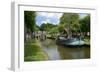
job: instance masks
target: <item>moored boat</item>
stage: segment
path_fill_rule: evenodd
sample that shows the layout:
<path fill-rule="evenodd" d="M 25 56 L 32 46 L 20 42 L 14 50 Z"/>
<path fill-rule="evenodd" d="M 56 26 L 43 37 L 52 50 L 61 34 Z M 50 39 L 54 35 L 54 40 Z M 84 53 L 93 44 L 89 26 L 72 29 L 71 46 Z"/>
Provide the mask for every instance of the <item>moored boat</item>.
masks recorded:
<path fill-rule="evenodd" d="M 83 40 L 79 38 L 70 38 L 68 39 L 63 37 L 59 37 L 56 42 L 58 43 L 56 44 L 61 44 L 66 46 L 75 47 L 81 46 L 85 45 L 85 44 L 84 40 Z"/>

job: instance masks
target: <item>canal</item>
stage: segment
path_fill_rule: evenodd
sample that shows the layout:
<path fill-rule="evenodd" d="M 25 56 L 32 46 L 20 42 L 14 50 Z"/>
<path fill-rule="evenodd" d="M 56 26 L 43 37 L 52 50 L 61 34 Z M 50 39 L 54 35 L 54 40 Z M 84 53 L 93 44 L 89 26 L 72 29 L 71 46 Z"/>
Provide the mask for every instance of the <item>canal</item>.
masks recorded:
<path fill-rule="evenodd" d="M 62 45 L 57 45 L 55 40 L 47 39 L 43 41 L 41 41 L 41 45 L 43 49 L 47 54 L 49 58 L 49 60 L 63 60 L 70 59 L 68 60 L 73 59 L 85 59 L 90 58 L 90 47 L 84 47 L 76 48 L 72 48 L 66 47 Z"/>

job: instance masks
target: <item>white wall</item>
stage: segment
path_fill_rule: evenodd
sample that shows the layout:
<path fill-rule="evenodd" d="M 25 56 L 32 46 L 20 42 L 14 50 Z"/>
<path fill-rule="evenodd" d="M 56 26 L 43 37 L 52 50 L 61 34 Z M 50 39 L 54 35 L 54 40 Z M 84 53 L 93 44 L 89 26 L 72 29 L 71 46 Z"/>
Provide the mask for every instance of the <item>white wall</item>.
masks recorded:
<path fill-rule="evenodd" d="M 10 69 L 10 60 L 11 62 L 10 58 L 11 60 L 10 54 L 11 56 L 11 40 L 10 42 L 11 38 L 10 39 L 11 35 L 11 1 L 15 1 L 13 0 L 1 0 L 0 3 L 0 73 L 11 73 L 13 72 L 8 69 L 9 67 Z M 100 26 L 100 20 L 99 22 L 100 17 L 100 13 L 99 15 L 100 11 L 100 6 L 99 2 L 100 4 L 99 0 L 34 0 L 34 3 L 41 4 L 53 4 L 57 5 L 62 4 L 66 5 L 67 4 L 71 4 L 78 5 L 76 4 L 81 5 L 81 4 L 84 5 L 92 5 L 97 7 L 98 9 L 97 11 L 98 15 L 97 13 L 98 26 L 95 30 L 98 32 L 95 32 L 97 42 L 98 46 L 97 47 L 99 50 L 100 48 L 99 48 L 100 38 L 99 40 L 100 34 L 99 35 L 100 28 L 99 30 Z M 34 71 L 35 70 L 31 71 L 30 72 L 41 73 L 39 72 L 44 73 L 49 73 L 47 72 L 51 73 L 55 72 L 64 73 L 70 73 L 74 72 L 78 73 L 82 72 L 80 73 L 87 73 L 85 72 L 90 73 L 96 73 L 100 72 L 98 70 L 98 68 L 100 68 L 100 64 L 99 62 L 99 67 L 95 67 L 93 68 L 94 67 L 79 68 L 70 68 L 68 69 L 64 68 L 57 70 L 59 69 L 55 69 L 49 70 L 51 69 L 46 70 Z M 99 57 L 100 53 L 99 55 L 98 53 L 98 61 L 100 61 Z M 28 0 L 20 0 L 23 1 L 30 1 Z M 98 51 L 96 52 L 99 53 L 100 50 Z M 26 72 L 23 73 L 29 72 L 27 70 Z"/>

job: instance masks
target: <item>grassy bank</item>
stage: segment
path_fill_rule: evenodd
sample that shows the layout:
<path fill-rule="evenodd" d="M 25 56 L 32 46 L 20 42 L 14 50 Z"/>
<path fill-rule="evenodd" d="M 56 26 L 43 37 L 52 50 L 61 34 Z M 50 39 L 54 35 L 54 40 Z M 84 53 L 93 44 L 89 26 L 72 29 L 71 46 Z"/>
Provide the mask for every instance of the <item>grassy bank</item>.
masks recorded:
<path fill-rule="evenodd" d="M 85 44 L 90 45 L 90 37 L 85 37 L 84 42 L 85 40 Z"/>
<path fill-rule="evenodd" d="M 48 60 L 48 56 L 47 55 L 42 49 L 40 44 L 38 40 L 34 39 L 36 40 L 27 40 L 29 41 L 25 42 L 24 47 L 24 61 L 39 61 Z"/>

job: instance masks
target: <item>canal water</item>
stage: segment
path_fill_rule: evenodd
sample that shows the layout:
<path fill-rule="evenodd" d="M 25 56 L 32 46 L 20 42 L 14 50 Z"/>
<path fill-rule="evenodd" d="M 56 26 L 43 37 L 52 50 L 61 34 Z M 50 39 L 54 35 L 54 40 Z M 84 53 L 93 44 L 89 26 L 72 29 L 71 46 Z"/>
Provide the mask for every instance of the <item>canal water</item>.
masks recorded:
<path fill-rule="evenodd" d="M 43 41 L 41 41 L 41 44 L 43 49 L 47 54 L 49 58 L 49 60 L 62 60 L 66 59 L 64 60 L 69 59 L 85 59 L 90 58 L 90 47 L 86 47 L 76 48 L 72 48 L 66 47 L 62 45 L 57 45 L 55 40 L 47 39 Z"/>

